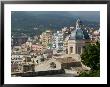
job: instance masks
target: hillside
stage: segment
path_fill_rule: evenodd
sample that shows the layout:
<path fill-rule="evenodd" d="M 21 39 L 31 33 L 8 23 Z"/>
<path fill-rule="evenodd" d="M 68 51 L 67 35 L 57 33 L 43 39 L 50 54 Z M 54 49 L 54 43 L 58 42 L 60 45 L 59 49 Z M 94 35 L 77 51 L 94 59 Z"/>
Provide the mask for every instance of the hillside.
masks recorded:
<path fill-rule="evenodd" d="M 18 33 L 16 34 L 24 33 L 30 36 L 37 35 L 38 35 L 45 31 L 46 29 L 50 29 L 54 31 L 59 30 L 64 27 L 67 26 L 67 27 L 72 26 L 76 25 L 75 24 L 76 19 L 79 18 L 82 20 L 83 24 L 88 25 L 88 23 L 90 27 L 94 27 L 95 24 L 99 24 L 100 19 L 99 18 L 96 14 L 96 16 L 92 15 L 87 16 L 89 15 L 86 14 L 85 16 L 83 12 L 82 16 L 81 14 L 75 14 L 67 12 L 44 12 L 46 11 L 40 12 L 29 12 L 25 11 L 27 12 L 22 11 L 24 12 L 19 11 L 15 11 L 11 13 L 11 23 L 12 35 Z M 92 20 L 91 18 L 92 16 Z"/>

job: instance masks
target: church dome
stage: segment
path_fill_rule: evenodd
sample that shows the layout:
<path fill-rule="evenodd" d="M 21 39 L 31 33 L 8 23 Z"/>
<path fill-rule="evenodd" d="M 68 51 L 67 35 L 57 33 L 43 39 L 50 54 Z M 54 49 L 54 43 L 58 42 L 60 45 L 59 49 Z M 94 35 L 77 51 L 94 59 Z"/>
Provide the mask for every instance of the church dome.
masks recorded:
<path fill-rule="evenodd" d="M 73 31 L 72 31 L 69 39 L 72 40 L 77 40 L 90 39 L 90 38 L 87 32 L 85 31 L 87 30 L 81 29 L 81 24 L 79 23 L 81 23 L 79 19 L 76 21 L 76 29 Z"/>

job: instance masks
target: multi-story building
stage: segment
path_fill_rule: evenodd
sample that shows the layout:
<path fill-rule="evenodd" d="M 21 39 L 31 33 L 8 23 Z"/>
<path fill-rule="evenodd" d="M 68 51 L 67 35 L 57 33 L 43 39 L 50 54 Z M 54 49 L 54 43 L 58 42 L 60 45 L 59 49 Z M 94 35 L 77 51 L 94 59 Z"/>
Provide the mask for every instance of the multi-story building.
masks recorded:
<path fill-rule="evenodd" d="M 22 50 L 21 46 L 14 46 L 11 52 L 15 54 L 17 54 L 18 52 L 18 54 L 22 52 Z"/>
<path fill-rule="evenodd" d="M 22 72 L 22 67 L 23 59 L 24 55 L 20 54 L 12 54 L 11 57 L 11 72 Z"/>
<path fill-rule="evenodd" d="M 62 32 L 61 31 L 57 31 L 57 33 L 54 33 L 53 38 L 53 43 L 52 41 L 53 45 L 53 49 L 55 49 L 57 51 L 63 51 L 63 43 L 64 37 Z"/>
<path fill-rule="evenodd" d="M 62 30 L 64 38 L 66 38 L 66 36 L 67 36 L 72 33 L 70 32 L 75 29 L 73 28 L 75 27 L 68 27 L 70 28 L 65 27 L 63 28 L 62 29 Z"/>
<path fill-rule="evenodd" d="M 31 49 L 34 51 L 38 51 L 38 52 L 43 50 L 43 46 L 39 44 L 35 44 L 34 46 L 33 44 Z"/>
<path fill-rule="evenodd" d="M 100 41 L 100 31 L 99 30 L 95 30 L 92 34 L 91 36 L 91 40 L 96 41 Z"/>
<path fill-rule="evenodd" d="M 42 33 L 40 36 L 40 41 L 42 44 L 44 48 L 48 48 L 48 45 L 49 47 L 51 43 L 52 45 L 52 31 L 48 30 L 47 31 Z"/>

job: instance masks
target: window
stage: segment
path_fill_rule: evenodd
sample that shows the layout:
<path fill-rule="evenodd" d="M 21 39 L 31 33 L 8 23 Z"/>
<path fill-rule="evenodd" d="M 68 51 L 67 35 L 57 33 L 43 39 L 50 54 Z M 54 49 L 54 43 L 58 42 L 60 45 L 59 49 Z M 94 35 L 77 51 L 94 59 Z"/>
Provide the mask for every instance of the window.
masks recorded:
<path fill-rule="evenodd" d="M 73 53 L 73 47 L 70 47 L 70 53 Z"/>
<path fill-rule="evenodd" d="M 58 43 L 58 46 L 63 46 L 63 43 Z"/>
<path fill-rule="evenodd" d="M 36 62 L 38 63 L 38 59 Z"/>
<path fill-rule="evenodd" d="M 68 49 L 66 49 L 66 54 L 68 54 Z"/>
<path fill-rule="evenodd" d="M 31 62 L 31 58 L 28 57 L 26 58 L 27 62 Z"/>
<path fill-rule="evenodd" d="M 81 47 L 78 47 L 77 49 L 77 53 L 80 54 L 81 54 Z"/>

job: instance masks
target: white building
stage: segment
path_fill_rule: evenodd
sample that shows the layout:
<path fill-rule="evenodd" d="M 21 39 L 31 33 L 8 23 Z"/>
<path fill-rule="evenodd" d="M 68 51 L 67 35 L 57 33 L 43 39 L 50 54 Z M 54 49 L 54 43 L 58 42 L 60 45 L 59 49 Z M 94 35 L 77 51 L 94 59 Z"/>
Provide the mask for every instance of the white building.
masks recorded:
<path fill-rule="evenodd" d="M 64 41 L 63 33 L 61 31 L 57 31 L 57 33 L 54 33 L 53 38 L 53 48 L 58 51 L 60 50 L 63 51 L 63 39 Z"/>
<path fill-rule="evenodd" d="M 22 72 L 22 67 L 23 59 L 24 55 L 20 54 L 12 54 L 11 57 L 11 71 L 14 72 Z"/>

